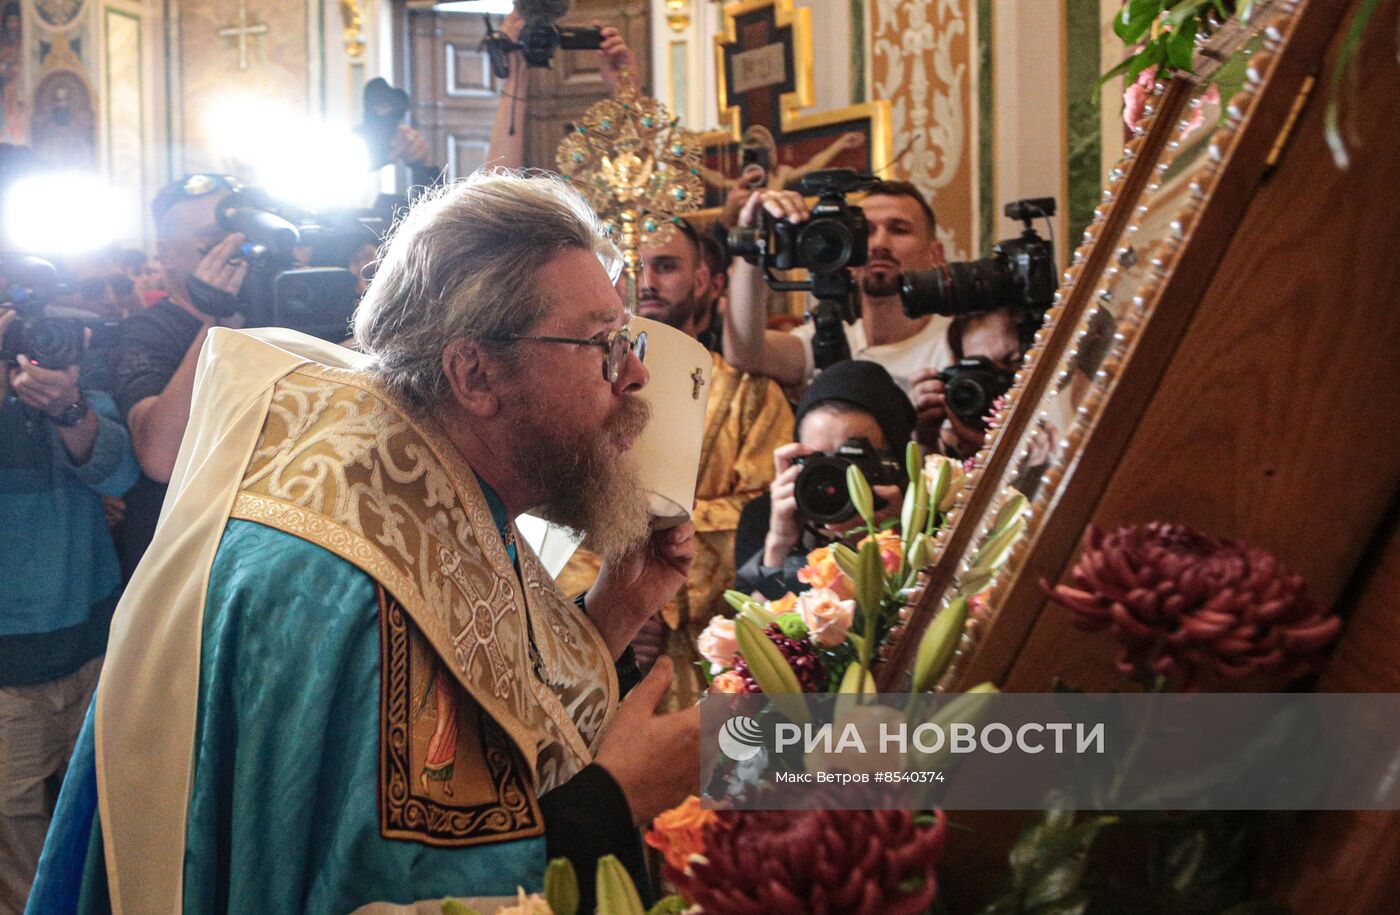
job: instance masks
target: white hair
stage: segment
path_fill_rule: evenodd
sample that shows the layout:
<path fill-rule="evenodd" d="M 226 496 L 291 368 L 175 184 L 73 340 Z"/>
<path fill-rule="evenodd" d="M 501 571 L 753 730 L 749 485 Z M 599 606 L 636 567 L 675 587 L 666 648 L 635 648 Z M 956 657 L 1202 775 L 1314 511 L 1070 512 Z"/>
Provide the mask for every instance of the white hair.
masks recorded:
<path fill-rule="evenodd" d="M 524 333 L 547 313 L 551 305 L 538 294 L 535 275 L 562 249 L 580 249 L 593 252 L 611 275 L 616 275 L 620 259 L 595 213 L 578 193 L 557 177 L 498 170 L 480 172 L 426 193 L 415 201 L 381 248 L 378 269 L 353 318 L 355 340 L 362 351 L 373 357 L 371 369 L 389 389 L 420 408 L 432 407 L 448 395 L 441 357 L 448 343 L 465 338 L 504 354 L 512 349 L 508 344 L 491 344 L 486 338 Z"/>

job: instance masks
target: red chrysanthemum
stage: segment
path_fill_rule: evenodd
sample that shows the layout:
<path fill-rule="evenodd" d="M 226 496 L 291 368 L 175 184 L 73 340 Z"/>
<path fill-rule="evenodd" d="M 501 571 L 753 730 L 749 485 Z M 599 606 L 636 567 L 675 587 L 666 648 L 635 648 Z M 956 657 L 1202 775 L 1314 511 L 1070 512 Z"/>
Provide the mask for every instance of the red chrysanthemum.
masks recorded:
<path fill-rule="evenodd" d="M 1124 526 L 1108 535 L 1091 526 L 1084 535 L 1081 555 L 1068 583 L 1051 588 L 1042 582 L 1050 596 L 1073 611 L 1077 625 L 1088 630 L 1109 629 L 1122 646 L 1117 665 L 1127 674 L 1149 669 L 1185 690 L 1191 688 L 1200 672 L 1210 670 L 1231 679 L 1262 675 L 1291 679 L 1313 670 L 1340 629 L 1340 619 L 1308 597 L 1303 579 L 1266 550 L 1204 535 L 1183 525 L 1156 522 L 1143 526 Z"/>
<path fill-rule="evenodd" d="M 937 892 L 935 868 L 942 854 L 946 832 L 945 815 L 937 810 L 933 824 L 920 825 L 908 811 L 887 810 L 744 811 L 723 813 L 706 830 L 704 856 L 692 857 L 684 871 L 666 866 L 665 877 L 687 901 L 717 915 L 916 915 L 927 910 Z"/>

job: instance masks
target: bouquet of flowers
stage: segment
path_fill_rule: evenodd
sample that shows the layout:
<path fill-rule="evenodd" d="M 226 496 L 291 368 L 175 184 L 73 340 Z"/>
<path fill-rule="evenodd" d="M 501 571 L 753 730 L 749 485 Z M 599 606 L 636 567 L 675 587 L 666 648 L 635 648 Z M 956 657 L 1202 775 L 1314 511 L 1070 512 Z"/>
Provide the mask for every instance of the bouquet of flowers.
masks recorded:
<path fill-rule="evenodd" d="M 847 480 L 851 500 L 864 524 L 864 534 L 853 547 L 840 542 L 813 550 L 797 577 L 811 589 L 772 601 L 762 601 L 731 590 L 724 595 L 737 614 L 733 619 L 715 615 L 698 641 L 712 693 L 874 693 L 873 671 L 882 646 L 907 620 L 919 573 L 929 560 L 934 540 L 963 485 L 964 473 L 961 464 L 940 455 L 925 456 L 917 443 L 910 443 L 905 456 L 909 481 L 900 515 L 883 524 L 877 522 L 871 488 L 858 467 L 848 467 Z M 914 691 L 932 688 L 949 664 L 966 625 L 969 601 L 960 597 L 947 604 L 924 635 L 915 674 Z M 989 564 L 1002 561 L 1021 524 L 1019 506 L 1009 506 L 983 551 Z"/>

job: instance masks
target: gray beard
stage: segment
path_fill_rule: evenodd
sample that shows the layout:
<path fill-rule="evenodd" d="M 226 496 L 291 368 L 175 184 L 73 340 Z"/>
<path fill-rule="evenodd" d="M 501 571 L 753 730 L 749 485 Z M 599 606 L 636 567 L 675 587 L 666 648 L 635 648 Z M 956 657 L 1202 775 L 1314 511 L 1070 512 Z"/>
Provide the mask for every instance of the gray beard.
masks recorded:
<path fill-rule="evenodd" d="M 650 412 L 649 404 L 638 399 L 629 399 L 626 406 L 609 418 L 593 437 L 585 441 L 564 441 L 542 411 L 526 406 L 510 425 L 517 430 L 511 446 L 518 471 L 535 490 L 546 494 L 543 502 L 530 510 L 532 514 L 584 536 L 583 545 L 605 559 L 614 559 L 640 547 L 650 535 L 650 516 L 647 499 L 641 487 L 639 471 L 630 453 L 619 453 L 610 441 L 617 434 L 637 435 L 646 425 Z"/>

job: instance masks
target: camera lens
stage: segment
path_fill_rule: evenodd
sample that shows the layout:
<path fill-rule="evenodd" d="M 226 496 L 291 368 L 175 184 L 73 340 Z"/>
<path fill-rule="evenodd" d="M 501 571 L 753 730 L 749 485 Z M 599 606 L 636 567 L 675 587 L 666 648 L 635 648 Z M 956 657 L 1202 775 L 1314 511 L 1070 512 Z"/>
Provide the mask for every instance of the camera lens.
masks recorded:
<path fill-rule="evenodd" d="M 971 425 L 980 425 L 991 404 L 986 391 L 976 379 L 965 377 L 959 377 L 948 383 L 945 393 L 945 397 L 948 408 L 962 421 Z"/>
<path fill-rule="evenodd" d="M 806 224 L 798 234 L 797 245 L 798 262 L 814 273 L 830 273 L 840 270 L 850 261 L 854 246 L 854 240 L 846 226 L 839 221 L 828 219 L 819 219 Z"/>
<path fill-rule="evenodd" d="M 950 278 L 946 267 L 936 267 L 925 270 L 908 271 L 902 274 L 900 294 L 905 314 L 911 317 L 919 317 L 932 314 L 948 315 L 953 313 L 951 303 Z"/>
<path fill-rule="evenodd" d="M 794 495 L 799 514 L 819 524 L 829 524 L 842 522 L 854 516 L 856 511 L 850 500 L 846 477 L 847 461 L 828 457 L 816 457 L 808 460 L 794 483 Z"/>
<path fill-rule="evenodd" d="M 732 256 L 751 258 L 756 256 L 760 253 L 764 236 L 763 231 L 757 227 L 745 227 L 739 226 L 729 230 L 727 241 L 728 253 Z"/>

